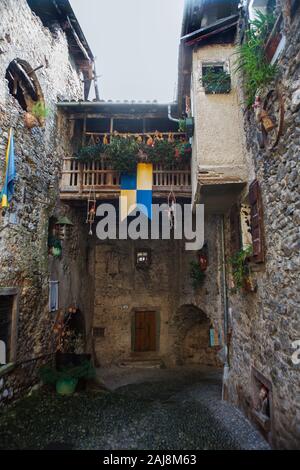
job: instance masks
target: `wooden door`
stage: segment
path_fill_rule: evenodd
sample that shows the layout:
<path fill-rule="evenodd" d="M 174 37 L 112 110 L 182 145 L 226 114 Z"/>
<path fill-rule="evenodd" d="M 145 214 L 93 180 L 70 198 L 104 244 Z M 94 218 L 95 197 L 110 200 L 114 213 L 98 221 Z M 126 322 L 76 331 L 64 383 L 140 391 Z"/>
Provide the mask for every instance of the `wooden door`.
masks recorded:
<path fill-rule="evenodd" d="M 147 312 L 141 311 L 139 312 L 135 312 L 135 351 L 139 352 L 150 351 L 156 351 L 156 316 L 155 312 Z"/>

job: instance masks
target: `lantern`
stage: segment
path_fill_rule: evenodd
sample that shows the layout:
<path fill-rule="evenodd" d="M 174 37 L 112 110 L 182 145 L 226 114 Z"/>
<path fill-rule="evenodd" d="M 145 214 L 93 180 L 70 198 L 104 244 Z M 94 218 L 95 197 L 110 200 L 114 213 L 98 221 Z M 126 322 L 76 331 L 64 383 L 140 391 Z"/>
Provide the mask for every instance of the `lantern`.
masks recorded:
<path fill-rule="evenodd" d="M 55 226 L 57 231 L 58 237 L 60 240 L 64 240 L 66 238 L 68 227 L 74 226 L 73 225 L 73 223 L 65 216 L 60 216 L 56 222 Z"/>
<path fill-rule="evenodd" d="M 208 266 L 208 262 L 207 255 L 205 253 L 201 252 L 199 255 L 199 265 L 202 272 L 206 271 L 206 270 Z"/>

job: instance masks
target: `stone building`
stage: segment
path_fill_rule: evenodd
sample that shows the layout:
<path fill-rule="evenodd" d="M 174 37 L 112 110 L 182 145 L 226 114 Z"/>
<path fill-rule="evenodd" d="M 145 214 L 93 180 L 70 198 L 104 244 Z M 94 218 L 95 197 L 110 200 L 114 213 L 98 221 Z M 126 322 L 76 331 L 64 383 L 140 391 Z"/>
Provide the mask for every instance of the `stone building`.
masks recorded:
<path fill-rule="evenodd" d="M 294 346 L 300 338 L 298 281 L 299 273 L 299 215 L 297 159 L 299 150 L 299 30 L 300 14 L 298 1 L 253 0 L 240 6 L 237 0 L 188 0 L 185 6 L 179 56 L 178 106 L 155 103 L 87 101 L 92 77 L 93 56 L 67 0 L 40 2 L 32 0 L 3 0 L 0 7 L 0 68 L 3 78 L 0 88 L 0 151 L 4 157 L 10 127 L 14 130 L 16 170 L 15 193 L 9 208 L 2 211 L 0 219 L 0 333 L 5 341 L 7 365 L 0 367 L 0 403 L 19 396 L 36 381 L 36 371 L 41 362 L 54 355 L 53 329 L 58 313 L 76 309 L 85 343 L 85 351 L 92 354 L 96 366 L 127 365 L 139 362 L 170 366 L 188 364 L 225 365 L 223 395 L 241 408 L 275 448 L 299 448 L 299 365 L 293 358 Z M 102 149 L 116 137 L 134 140 L 150 147 L 157 141 L 187 144 L 187 135 L 192 145 L 191 161 L 179 166 L 154 161 L 151 185 L 153 202 L 164 203 L 165 218 L 175 233 L 172 202 L 195 209 L 198 203 L 205 205 L 204 244 L 201 250 L 187 252 L 184 239 L 99 239 L 97 231 L 108 203 L 119 210 L 118 202 L 122 191 L 122 171 L 114 169 Z M 236 49 L 246 41 L 249 18 L 254 18 L 256 7 L 263 13 L 275 11 L 276 21 L 264 39 L 267 59 L 278 66 L 274 78 L 259 94 L 255 109 L 245 106 L 245 81 L 235 68 Z M 24 127 L 24 112 L 33 115 L 36 103 L 46 104 L 49 116 L 40 116 L 33 129 Z M 192 266 L 202 281 L 196 285 L 191 281 Z M 0 158 L 0 183 L 4 181 L 4 160 Z M 146 158 L 143 152 L 139 156 L 141 163 Z"/>
<path fill-rule="evenodd" d="M 89 227 L 85 229 L 88 240 L 89 268 L 92 279 L 90 294 L 93 306 L 90 310 L 91 317 L 85 319 L 88 325 L 87 345 L 94 352 L 96 364 L 107 366 L 114 364 L 129 364 L 144 362 L 169 366 L 192 363 L 196 364 L 219 365 L 218 348 L 210 344 L 210 330 L 222 332 L 222 314 L 218 293 L 218 282 L 209 275 L 219 263 L 220 252 L 211 248 L 218 243 L 219 232 L 215 233 L 212 226 L 211 236 L 207 241 L 207 250 L 211 249 L 205 285 L 194 288 L 190 274 L 192 261 L 197 260 L 197 253 L 185 250 L 185 240 L 163 239 L 153 239 L 99 240 L 96 231 L 100 217 L 96 216 L 92 236 L 88 237 Z M 64 101 L 59 104 L 59 109 L 69 120 L 73 120 L 76 131 L 73 138 L 74 154 L 81 148 L 89 148 L 93 145 L 111 141 L 116 136 L 137 139 L 142 142 L 177 140 L 186 139 L 185 132 L 178 132 L 178 123 L 170 120 L 168 106 L 164 104 L 135 102 L 92 102 L 77 103 Z M 110 167 L 103 156 L 100 160 L 81 162 L 71 155 L 65 154 L 60 191 L 62 201 L 85 220 L 89 201 L 96 200 L 98 209 L 109 203 L 115 205 L 118 213 L 121 183 L 119 173 Z M 153 188 L 152 195 L 154 204 L 164 204 L 163 214 L 169 225 L 168 214 L 170 199 L 180 205 L 187 204 L 190 212 L 191 190 L 191 179 L 190 164 L 188 160 L 181 168 L 167 167 L 160 163 L 153 164 Z M 208 215 L 207 228 L 213 222 Z M 173 105 L 170 112 L 177 111 Z"/>
<path fill-rule="evenodd" d="M 186 1 L 180 50 L 179 75 L 179 112 L 190 112 L 195 118 L 192 172 L 194 202 L 202 202 L 216 222 L 220 217 L 223 228 L 224 250 L 227 257 L 223 298 L 226 357 L 224 376 L 224 396 L 239 406 L 275 448 L 299 449 L 300 439 L 299 429 L 300 419 L 299 409 L 300 375 L 295 352 L 300 333 L 298 280 L 299 276 L 299 232 L 298 221 L 299 180 L 297 167 L 299 150 L 299 1 L 258 1 L 244 2 L 243 8 L 238 9 L 238 2 L 210 1 Z M 264 52 L 267 62 L 277 66 L 273 79 L 257 92 L 256 108 L 245 105 L 247 81 L 234 67 L 238 45 L 246 43 L 249 20 L 255 18 L 257 7 L 262 14 L 274 15 L 275 21 L 264 40 Z M 239 279 L 238 267 L 245 271 Z M 236 261 L 239 256 L 244 258 L 242 262 Z"/>
<path fill-rule="evenodd" d="M 2 0 L 0 7 L 0 73 L 2 77 L 0 87 L 0 187 L 4 183 L 5 153 L 10 129 L 14 132 L 16 174 L 14 195 L 8 209 L 2 209 L 0 216 L 0 338 L 5 344 L 4 359 L 2 353 L 1 360 L 7 364 L 0 367 L 0 397 L 1 403 L 18 396 L 36 381 L 36 371 L 40 359 L 45 361 L 45 355 L 53 351 L 52 335 L 54 315 L 49 309 L 49 285 L 55 292 L 55 284 L 49 281 L 58 281 L 65 292 L 59 301 L 61 307 L 76 303 L 80 305 L 80 292 L 74 266 L 79 266 L 84 271 L 84 262 L 76 256 L 81 246 L 75 229 L 67 254 L 69 266 L 62 266 L 48 254 L 48 226 L 64 214 L 60 208 L 58 185 L 62 158 L 69 147 L 69 130 L 63 117 L 57 119 L 56 104 L 59 99 L 87 99 L 92 76 L 93 56 L 68 1 Z M 37 104 L 48 109 L 48 116 L 39 116 L 39 122 L 35 120 L 33 129 L 27 128 L 24 121 L 24 114 L 31 119 Z"/>

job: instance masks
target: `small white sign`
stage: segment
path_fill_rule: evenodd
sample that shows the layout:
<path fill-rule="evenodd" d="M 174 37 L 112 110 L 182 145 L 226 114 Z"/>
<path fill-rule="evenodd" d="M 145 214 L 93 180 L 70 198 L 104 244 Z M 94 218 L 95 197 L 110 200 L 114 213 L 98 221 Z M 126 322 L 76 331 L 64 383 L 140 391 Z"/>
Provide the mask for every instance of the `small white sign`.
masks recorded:
<path fill-rule="evenodd" d="M 0 340 L 0 365 L 5 365 L 6 363 L 6 346 L 4 342 L 5 341 Z"/>

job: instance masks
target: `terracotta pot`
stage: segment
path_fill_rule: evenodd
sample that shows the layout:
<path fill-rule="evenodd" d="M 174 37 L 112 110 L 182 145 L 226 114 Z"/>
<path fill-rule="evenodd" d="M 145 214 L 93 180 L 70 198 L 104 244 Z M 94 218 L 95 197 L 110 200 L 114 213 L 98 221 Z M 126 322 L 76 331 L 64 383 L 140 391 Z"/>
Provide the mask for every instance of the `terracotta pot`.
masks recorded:
<path fill-rule="evenodd" d="M 34 128 L 39 126 L 39 124 L 35 116 L 30 113 L 26 112 L 24 116 L 24 123 L 27 128 L 30 129 Z"/>

